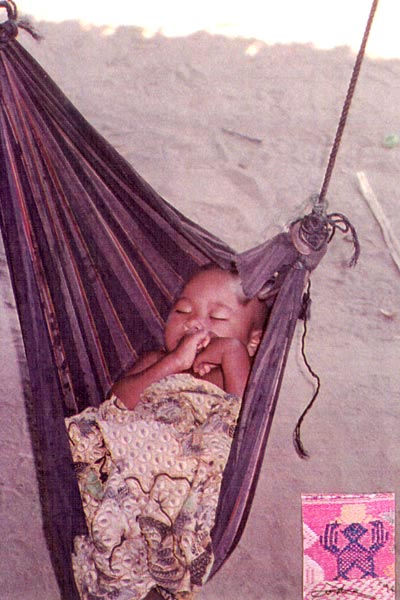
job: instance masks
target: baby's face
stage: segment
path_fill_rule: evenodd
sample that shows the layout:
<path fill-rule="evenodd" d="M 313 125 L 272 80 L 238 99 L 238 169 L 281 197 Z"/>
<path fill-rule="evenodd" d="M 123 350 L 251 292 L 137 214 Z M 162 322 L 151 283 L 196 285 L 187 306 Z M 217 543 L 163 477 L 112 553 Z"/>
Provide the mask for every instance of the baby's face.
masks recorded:
<path fill-rule="evenodd" d="M 183 337 L 200 330 L 210 333 L 212 337 L 226 337 L 239 339 L 243 344 L 247 345 L 254 326 L 256 300 L 243 304 L 243 294 L 238 277 L 228 272 L 217 268 L 201 272 L 195 276 L 187 283 L 172 310 L 168 318 L 165 331 L 165 341 L 167 350 L 171 351 L 175 349 Z"/>

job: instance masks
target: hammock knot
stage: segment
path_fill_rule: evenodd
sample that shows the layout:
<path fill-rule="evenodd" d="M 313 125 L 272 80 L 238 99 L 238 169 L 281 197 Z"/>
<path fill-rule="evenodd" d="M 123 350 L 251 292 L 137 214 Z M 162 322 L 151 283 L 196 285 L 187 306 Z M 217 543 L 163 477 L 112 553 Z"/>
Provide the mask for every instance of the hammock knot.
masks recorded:
<path fill-rule="evenodd" d="M 345 215 L 338 213 L 334 213 L 326 214 L 327 203 L 321 203 L 317 201 L 310 213 L 292 224 L 291 229 L 291 236 L 293 244 L 304 257 L 308 257 L 313 254 L 323 252 L 327 245 L 332 239 L 337 229 L 343 233 L 351 233 L 354 250 L 353 254 L 349 262 L 349 266 L 355 266 L 358 260 L 360 253 L 360 246 L 356 230 Z"/>
<path fill-rule="evenodd" d="M 318 251 L 321 249 L 328 240 L 330 235 L 328 222 L 324 214 L 318 209 L 314 208 L 312 212 L 303 218 L 299 230 L 299 235 L 301 239 L 311 250 Z"/>
<path fill-rule="evenodd" d="M 0 7 L 5 8 L 7 12 L 7 20 L 1 23 L 0 24 L 0 48 L 7 45 L 11 41 L 17 37 L 18 33 L 18 26 L 16 21 L 17 17 L 17 11 L 16 7 L 14 3 L 7 0 L 2 0 L 0 3 Z"/>
<path fill-rule="evenodd" d="M 326 252 L 327 248 L 327 243 L 329 236 L 329 231 L 326 225 L 326 220 L 319 216 L 312 213 L 293 223 L 290 228 L 290 237 L 293 245 L 299 253 L 299 257 L 297 262 L 301 263 L 303 267 L 310 271 L 315 269 Z"/>
<path fill-rule="evenodd" d="M 8 20 L 0 25 L 0 48 L 7 45 L 11 41 L 17 37 L 18 33 L 18 27 L 15 21 Z"/>
<path fill-rule="evenodd" d="M 28 32 L 35 40 L 40 40 L 41 36 L 37 33 L 27 19 L 22 19 L 18 20 L 18 13 L 16 5 L 12 0 L 0 0 L 0 8 L 5 8 L 7 12 L 7 19 L 0 24 L 0 50 L 4 48 L 17 37 L 19 28 L 21 28 Z"/>

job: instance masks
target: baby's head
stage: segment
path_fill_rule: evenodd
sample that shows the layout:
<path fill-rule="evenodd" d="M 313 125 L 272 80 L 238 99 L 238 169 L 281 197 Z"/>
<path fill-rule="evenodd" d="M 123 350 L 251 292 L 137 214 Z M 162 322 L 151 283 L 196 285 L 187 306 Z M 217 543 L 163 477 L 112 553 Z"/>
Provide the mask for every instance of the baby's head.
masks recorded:
<path fill-rule="evenodd" d="M 200 329 L 210 332 L 212 336 L 235 338 L 240 340 L 247 348 L 250 356 L 254 355 L 260 342 L 266 317 L 266 310 L 265 303 L 255 298 L 249 300 L 245 298 L 238 274 L 212 265 L 204 268 L 187 282 L 172 309 L 167 320 L 165 332 L 165 341 L 167 350 L 171 351 L 175 349 L 183 337 Z"/>

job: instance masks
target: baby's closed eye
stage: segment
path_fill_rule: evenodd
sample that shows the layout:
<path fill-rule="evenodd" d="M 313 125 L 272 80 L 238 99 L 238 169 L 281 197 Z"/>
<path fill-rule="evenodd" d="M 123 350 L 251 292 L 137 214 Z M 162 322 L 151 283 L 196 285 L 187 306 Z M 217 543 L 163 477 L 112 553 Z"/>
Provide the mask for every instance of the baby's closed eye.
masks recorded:
<path fill-rule="evenodd" d="M 174 309 L 173 309 L 175 313 L 182 314 L 190 314 L 192 311 L 192 307 L 190 303 L 186 300 L 184 299 L 180 299 L 175 305 Z"/>

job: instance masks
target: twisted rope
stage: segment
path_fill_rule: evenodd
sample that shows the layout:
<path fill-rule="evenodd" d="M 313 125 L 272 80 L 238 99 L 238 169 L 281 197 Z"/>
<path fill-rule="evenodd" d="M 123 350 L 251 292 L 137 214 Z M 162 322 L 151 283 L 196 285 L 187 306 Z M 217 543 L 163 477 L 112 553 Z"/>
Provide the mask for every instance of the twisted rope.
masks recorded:
<path fill-rule="evenodd" d="M 314 206 L 311 214 L 304 218 L 300 230 L 300 236 L 312 249 L 317 250 L 326 242 L 330 242 L 337 229 L 344 233 L 351 231 L 354 248 L 354 252 L 349 264 L 354 267 L 361 252 L 356 230 L 346 217 L 340 213 L 327 214 L 327 203 L 326 196 L 350 108 L 364 57 L 366 46 L 379 0 L 373 0 L 360 48 L 356 58 L 346 96 L 339 121 L 320 193 L 314 200 Z M 293 433 L 293 441 L 296 451 L 302 459 L 309 456 L 303 445 L 301 438 L 301 427 L 305 417 L 312 407 L 319 393 L 321 385 L 320 377 L 313 370 L 306 356 L 305 343 L 307 332 L 308 309 L 310 304 L 310 282 L 303 298 L 303 316 L 304 326 L 301 344 L 301 351 L 304 362 L 310 374 L 316 382 L 314 394 L 298 420 Z"/>
<path fill-rule="evenodd" d="M 365 53 L 366 46 L 374 17 L 375 15 L 379 0 L 373 0 L 360 48 L 356 59 L 342 111 L 338 125 L 334 141 L 329 158 L 327 167 L 318 200 L 319 204 L 324 204 L 327 192 L 334 167 L 340 144 L 350 108 Z"/>

